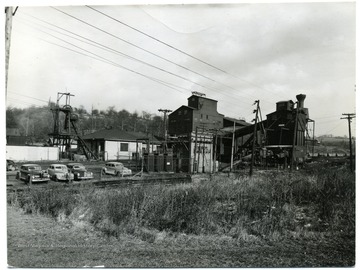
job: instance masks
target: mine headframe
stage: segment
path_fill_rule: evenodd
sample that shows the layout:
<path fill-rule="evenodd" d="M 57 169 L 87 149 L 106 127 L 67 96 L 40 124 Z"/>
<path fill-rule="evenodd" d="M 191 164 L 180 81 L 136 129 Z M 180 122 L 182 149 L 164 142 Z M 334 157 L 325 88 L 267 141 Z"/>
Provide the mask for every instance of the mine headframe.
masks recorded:
<path fill-rule="evenodd" d="M 75 95 L 68 93 L 58 93 L 57 97 L 57 101 L 55 107 L 51 108 L 53 114 L 54 122 L 54 127 L 53 132 L 48 135 L 52 137 L 52 145 L 59 147 L 61 152 L 65 152 L 69 155 L 70 153 L 71 145 L 74 140 L 77 140 L 79 148 L 80 148 L 88 160 L 93 159 L 97 159 L 96 155 L 92 153 L 92 152 L 81 137 L 78 132 L 76 124 L 79 119 L 78 115 L 74 113 L 72 108 L 70 105 L 70 97 Z M 65 95 L 66 99 L 65 105 L 62 106 L 58 104 L 60 100 Z"/>

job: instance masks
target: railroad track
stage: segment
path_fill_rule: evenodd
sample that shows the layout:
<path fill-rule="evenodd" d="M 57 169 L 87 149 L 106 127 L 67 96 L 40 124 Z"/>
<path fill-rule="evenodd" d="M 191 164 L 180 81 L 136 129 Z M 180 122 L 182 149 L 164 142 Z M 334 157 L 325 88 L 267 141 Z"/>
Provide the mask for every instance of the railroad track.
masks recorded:
<path fill-rule="evenodd" d="M 156 174 L 154 175 L 148 175 L 140 177 L 110 177 L 99 179 L 77 181 L 67 182 L 54 182 L 33 184 L 30 186 L 25 184 L 21 185 L 7 185 L 7 191 L 11 192 L 12 191 L 22 191 L 32 189 L 45 189 L 43 190 L 54 188 L 61 186 L 66 187 L 76 187 L 74 186 L 83 187 L 110 188 L 132 186 L 157 185 L 172 185 L 182 183 L 191 183 L 191 176 L 188 174 Z"/>

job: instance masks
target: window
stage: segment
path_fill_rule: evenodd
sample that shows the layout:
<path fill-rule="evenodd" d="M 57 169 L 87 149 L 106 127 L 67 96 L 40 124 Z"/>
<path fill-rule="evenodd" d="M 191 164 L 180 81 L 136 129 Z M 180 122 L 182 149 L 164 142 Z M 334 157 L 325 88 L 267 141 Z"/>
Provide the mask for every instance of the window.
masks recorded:
<path fill-rule="evenodd" d="M 182 111 L 180 109 L 178 112 L 178 115 L 181 115 L 182 113 Z"/>
<path fill-rule="evenodd" d="M 120 143 L 120 151 L 128 151 L 128 143 Z"/>
<path fill-rule="evenodd" d="M 208 116 L 209 115 L 206 115 L 206 119 L 209 119 Z"/>
<path fill-rule="evenodd" d="M 184 115 L 188 114 L 187 113 L 187 110 L 184 110 Z"/>

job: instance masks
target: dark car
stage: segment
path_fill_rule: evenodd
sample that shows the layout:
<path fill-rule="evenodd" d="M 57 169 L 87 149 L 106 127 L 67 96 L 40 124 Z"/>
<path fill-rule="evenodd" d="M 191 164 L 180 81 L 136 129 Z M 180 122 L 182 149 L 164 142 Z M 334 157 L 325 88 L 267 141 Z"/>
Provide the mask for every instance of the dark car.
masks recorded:
<path fill-rule="evenodd" d="M 67 165 L 68 169 L 74 174 L 74 180 L 92 179 L 93 177 L 93 173 L 87 170 L 83 164 L 79 163 L 70 163 L 68 164 Z"/>
<path fill-rule="evenodd" d="M 6 160 L 6 170 L 9 171 L 14 171 L 18 170 L 18 167 L 14 161 L 10 160 Z"/>
<path fill-rule="evenodd" d="M 27 182 L 30 184 L 36 182 L 47 182 L 50 180 L 49 175 L 46 170 L 42 170 L 41 166 L 37 164 L 25 164 L 21 166 L 16 178 Z"/>

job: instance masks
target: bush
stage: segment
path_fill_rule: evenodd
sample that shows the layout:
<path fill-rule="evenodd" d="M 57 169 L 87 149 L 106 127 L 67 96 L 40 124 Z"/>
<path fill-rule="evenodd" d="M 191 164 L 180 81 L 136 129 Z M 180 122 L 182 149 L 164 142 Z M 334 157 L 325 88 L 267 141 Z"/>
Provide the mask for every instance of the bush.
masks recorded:
<path fill-rule="evenodd" d="M 165 231 L 177 233 L 199 234 L 225 234 L 238 239 L 253 241 L 264 238 L 273 240 L 277 240 L 292 235 L 302 236 L 315 234 L 301 233 L 308 231 L 334 233 L 341 231 L 348 233 L 355 233 L 355 179 L 354 174 L 339 170 L 328 170 L 318 174 L 313 174 L 298 172 L 292 174 L 279 172 L 266 174 L 251 178 L 247 177 L 232 179 L 222 176 L 217 176 L 211 181 L 205 181 L 199 184 L 185 184 L 170 186 L 155 186 L 133 187 L 117 189 L 84 189 L 73 187 L 59 187 L 47 190 L 31 189 L 20 194 L 14 194 L 8 197 L 8 202 L 16 204 L 23 208 L 27 213 L 38 212 L 55 217 L 61 214 L 67 216 L 76 212 L 78 217 L 72 216 L 78 219 L 81 212 L 86 213 L 85 220 L 107 234 L 116 236 L 122 233 L 129 233 L 135 235 L 144 235 L 143 231 Z"/>
<path fill-rule="evenodd" d="M 8 197 L 9 203 L 16 203 L 20 207 L 24 209 L 26 213 L 39 213 L 56 217 L 61 213 L 67 216 L 72 212 L 77 203 L 77 198 L 76 194 L 80 191 L 78 189 L 70 188 L 65 189 L 61 187 L 57 187 L 50 189 L 45 190 L 39 189 L 32 189 L 26 190 L 16 196 Z"/>

